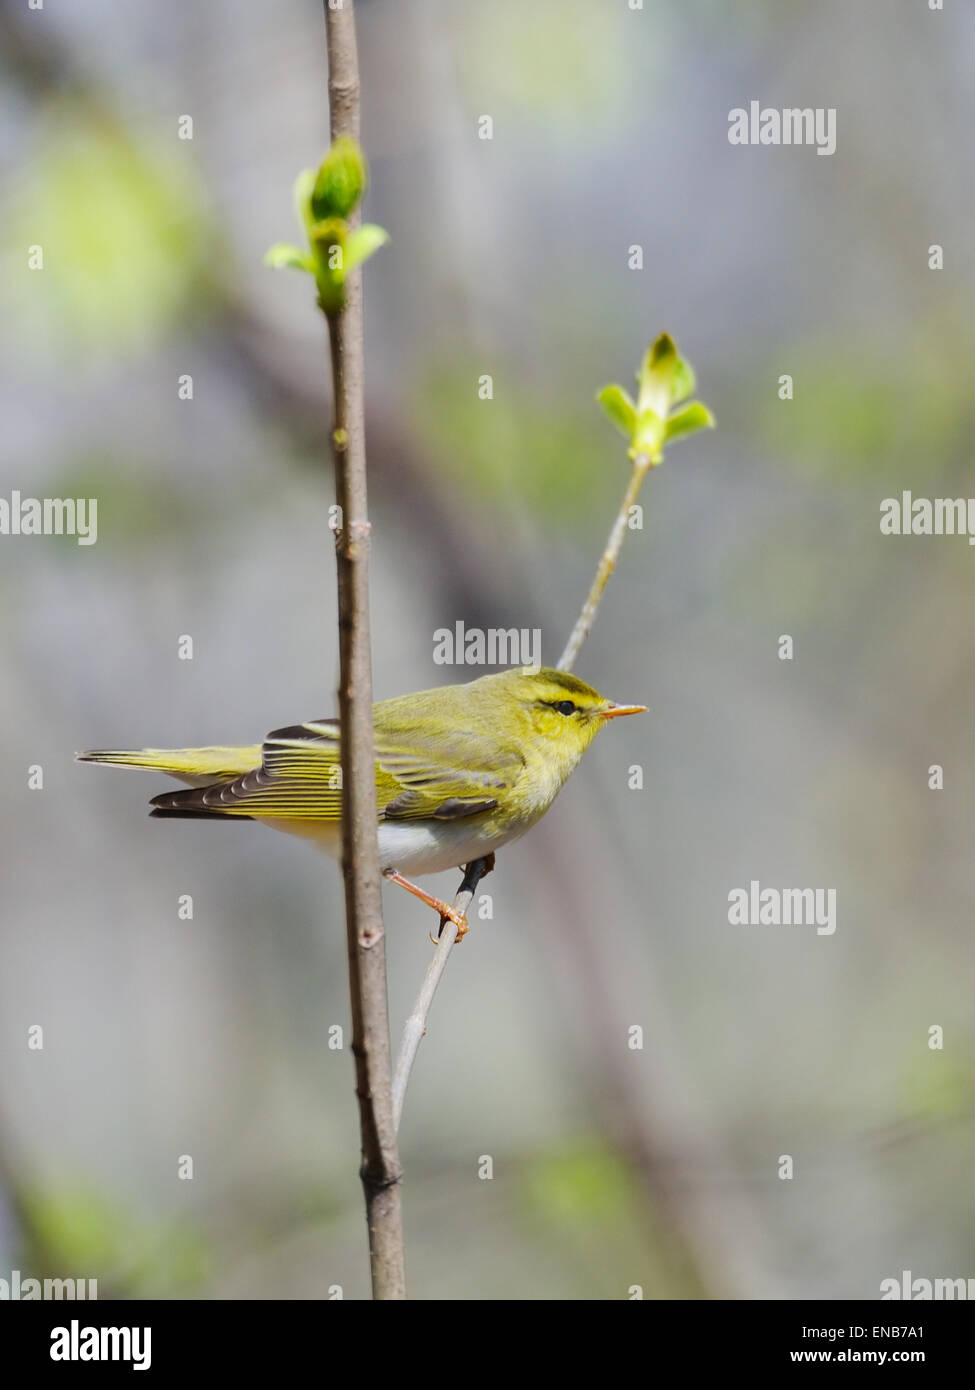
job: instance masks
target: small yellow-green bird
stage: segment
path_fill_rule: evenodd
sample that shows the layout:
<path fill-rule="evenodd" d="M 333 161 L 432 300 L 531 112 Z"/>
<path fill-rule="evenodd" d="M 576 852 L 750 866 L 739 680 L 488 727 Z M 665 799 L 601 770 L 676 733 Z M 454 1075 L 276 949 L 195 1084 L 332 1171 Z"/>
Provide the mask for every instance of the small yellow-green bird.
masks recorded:
<path fill-rule="evenodd" d="M 463 916 L 404 877 L 439 872 L 484 858 L 523 834 L 544 815 L 601 727 L 615 717 L 643 712 L 647 706 L 615 704 L 572 675 L 558 670 L 517 668 L 469 682 L 390 699 L 374 704 L 379 854 L 383 873 L 458 925 L 458 936 L 468 929 Z M 274 731 L 261 746 L 89 751 L 77 755 L 80 760 L 148 769 L 169 774 L 194 789 L 160 794 L 151 800 L 153 817 L 257 819 L 276 829 L 308 838 L 336 859 L 341 855 L 340 729 L 337 719 L 325 719 Z"/>

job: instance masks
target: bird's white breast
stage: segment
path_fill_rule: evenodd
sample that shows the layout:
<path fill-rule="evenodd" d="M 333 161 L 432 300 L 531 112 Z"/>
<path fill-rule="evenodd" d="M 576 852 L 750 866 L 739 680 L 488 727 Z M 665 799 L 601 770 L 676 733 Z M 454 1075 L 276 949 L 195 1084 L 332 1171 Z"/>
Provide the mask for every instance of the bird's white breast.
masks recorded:
<path fill-rule="evenodd" d="M 397 869 L 406 876 L 436 873 L 460 866 L 494 851 L 516 838 L 527 825 L 501 837 L 486 838 L 483 828 L 462 821 L 437 823 L 402 821 L 383 821 L 377 826 L 381 869 Z M 267 818 L 263 823 L 275 829 L 308 839 L 333 858 L 341 858 L 341 829 L 337 822 Z"/>

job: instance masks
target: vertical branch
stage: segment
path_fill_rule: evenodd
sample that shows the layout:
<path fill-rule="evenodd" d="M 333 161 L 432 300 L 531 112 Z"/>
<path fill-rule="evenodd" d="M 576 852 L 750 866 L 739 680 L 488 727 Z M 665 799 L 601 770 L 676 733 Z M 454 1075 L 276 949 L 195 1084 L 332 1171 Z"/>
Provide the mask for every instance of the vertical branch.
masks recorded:
<path fill-rule="evenodd" d="M 400 1185 L 401 1175 L 393 1113 L 385 948 L 378 849 L 369 614 L 369 568 L 370 526 L 368 521 L 364 424 L 364 346 L 361 276 L 357 271 L 348 277 L 343 306 L 328 315 L 334 399 L 332 444 L 341 527 L 336 536 L 340 667 L 339 707 L 342 733 L 342 859 L 345 894 L 352 1025 L 362 1148 L 361 1176 L 365 1194 L 374 1299 L 399 1300 L 406 1297 Z M 325 0 L 331 135 L 357 137 L 359 122 L 359 81 L 352 0 L 333 10 Z"/>

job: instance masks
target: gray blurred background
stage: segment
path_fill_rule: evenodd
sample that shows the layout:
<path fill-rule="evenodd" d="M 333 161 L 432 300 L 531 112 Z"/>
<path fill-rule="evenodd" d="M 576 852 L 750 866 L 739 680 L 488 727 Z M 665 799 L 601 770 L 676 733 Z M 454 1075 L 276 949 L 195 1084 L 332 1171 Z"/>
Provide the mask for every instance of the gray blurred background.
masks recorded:
<path fill-rule="evenodd" d="M 653 707 L 600 739 L 550 815 L 482 884 L 495 909 L 453 956 L 420 1054 L 401 1131 L 410 1286 L 413 1297 L 552 1299 L 683 1297 L 877 1298 L 884 1277 L 975 1275 L 972 981 L 973 553 L 962 538 L 881 537 L 878 505 L 887 495 L 968 496 L 971 487 L 975 11 L 905 0 L 802 2 L 487 0 L 477 5 L 359 0 L 364 138 L 373 176 L 365 213 L 392 235 L 365 273 L 376 696 L 481 674 L 433 664 L 433 630 L 444 625 L 541 627 L 545 662 L 558 660 L 626 481 L 625 447 L 599 415 L 594 391 L 630 376 L 647 342 L 667 328 L 693 363 L 719 429 L 673 448 L 646 485 L 644 530 L 632 533 L 577 671 L 611 697 Z M 295 236 L 290 186 L 328 143 L 322 6 L 87 0 L 66 10 L 2 10 L 2 494 L 98 497 L 98 540 L 0 537 L 0 711 L 4 751 L 0 970 L 0 1271 L 98 1278 L 101 1296 L 365 1297 L 368 1289 L 351 1054 L 328 1049 L 329 1027 L 349 1022 L 340 873 L 304 846 L 254 825 L 151 824 L 144 805 L 165 779 L 74 765 L 77 748 L 257 742 L 269 728 L 334 712 L 337 664 L 325 343 L 309 280 L 262 267 L 268 244 Z M 837 152 L 728 145 L 728 111 L 755 98 L 767 106 L 836 107 Z M 750 883 L 836 889 L 838 930 L 728 925 L 728 892 Z M 396 889 L 385 892 L 393 1029 L 401 1026 L 430 955 L 430 912 Z M 44 245 L 44 272 L 25 269 L 33 243 Z M 494 401 L 477 400 L 480 374 L 494 376 Z M 780 374 L 794 375 L 795 400 L 778 400 Z M 928 270 L 930 244 L 944 246 L 945 270 Z M 795 660 L 778 660 L 780 634 L 793 635 Z M 194 637 L 194 660 L 176 659 L 180 635 Z M 458 875 L 425 881 L 449 896 Z"/>

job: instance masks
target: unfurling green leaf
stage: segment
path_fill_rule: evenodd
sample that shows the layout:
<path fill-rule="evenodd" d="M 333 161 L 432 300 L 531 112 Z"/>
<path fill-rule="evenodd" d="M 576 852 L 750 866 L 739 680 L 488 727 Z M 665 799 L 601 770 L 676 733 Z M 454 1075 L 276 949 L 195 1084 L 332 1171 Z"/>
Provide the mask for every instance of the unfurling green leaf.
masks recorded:
<path fill-rule="evenodd" d="M 646 455 L 655 463 L 659 461 L 659 455 L 664 436 L 664 425 L 660 416 L 653 410 L 647 409 L 640 412 L 632 437 L 630 455 L 633 459 L 639 455 Z"/>
<path fill-rule="evenodd" d="M 632 436 L 636 425 L 636 407 L 628 393 L 618 383 L 605 386 L 596 396 L 610 422 L 629 440 Z"/>
<path fill-rule="evenodd" d="M 273 268 L 293 268 L 314 274 L 314 263 L 311 256 L 295 245 L 286 243 L 277 243 L 268 250 L 264 258 L 265 264 Z"/>
<path fill-rule="evenodd" d="M 671 376 L 679 360 L 675 343 L 669 334 L 661 333 L 648 351 L 647 358 L 650 370 L 658 374 L 665 374 Z"/>
<path fill-rule="evenodd" d="M 630 440 L 629 457 L 643 465 L 656 466 L 662 461 L 664 446 L 669 441 L 714 424 L 713 417 L 701 402 L 692 402 L 673 411 L 673 407 L 686 399 L 695 389 L 695 376 L 691 365 L 680 357 L 673 339 L 667 334 L 661 334 L 645 352 L 636 376 L 639 387 L 636 405 L 620 386 L 613 384 L 604 388 L 597 397 L 610 420 Z"/>
<path fill-rule="evenodd" d="M 691 396 L 696 386 L 695 374 L 689 362 L 679 357 L 671 382 L 671 403 L 675 405 Z"/>
<path fill-rule="evenodd" d="M 364 156 L 357 142 L 349 136 L 340 136 L 333 143 L 316 175 L 310 199 L 311 210 L 315 219 L 320 221 L 331 217 L 348 218 L 363 197 L 367 184 L 367 169 Z"/>
<path fill-rule="evenodd" d="M 344 248 L 344 267 L 347 274 L 371 257 L 379 248 L 389 240 L 389 235 L 384 229 L 374 224 L 364 224 L 349 233 Z"/>
<path fill-rule="evenodd" d="M 339 218 L 330 218 L 313 224 L 309 229 L 309 235 L 314 273 L 319 292 L 319 304 L 326 314 L 336 313 L 342 308 L 344 301 L 345 261 L 344 251 L 348 230 L 346 222 Z"/>
<path fill-rule="evenodd" d="M 315 182 L 316 175 L 314 169 L 305 169 L 300 172 L 295 181 L 293 188 L 293 194 L 296 217 L 301 230 L 307 234 L 315 219 L 311 209 L 311 197 Z"/>
<path fill-rule="evenodd" d="M 365 159 L 357 142 L 347 136 L 335 140 L 318 170 L 304 170 L 297 177 L 294 187 L 295 208 L 299 223 L 307 235 L 310 246 L 309 253 L 289 244 L 279 243 L 272 247 L 265 258 L 268 265 L 292 267 L 312 272 L 318 287 L 318 302 L 328 316 L 340 313 L 345 301 L 345 282 L 348 274 L 368 259 L 389 238 L 385 230 L 372 224 L 350 229 L 348 218 L 354 212 L 366 189 L 367 171 Z"/>
<path fill-rule="evenodd" d="M 334 245 L 338 245 L 344 247 L 348 232 L 347 222 L 340 218 L 329 218 L 313 223 L 309 230 L 309 239 L 313 248 L 322 251 Z"/>
<path fill-rule="evenodd" d="M 714 427 L 714 419 L 710 411 L 700 402 L 692 402 L 676 412 L 667 420 L 664 441 L 668 443 L 674 440 L 704 428 Z"/>
<path fill-rule="evenodd" d="M 637 377 L 639 389 L 637 411 L 652 410 L 662 417 L 666 416 L 673 402 L 673 383 L 679 360 L 675 344 L 669 335 L 662 333 L 647 350 L 642 361 Z"/>

